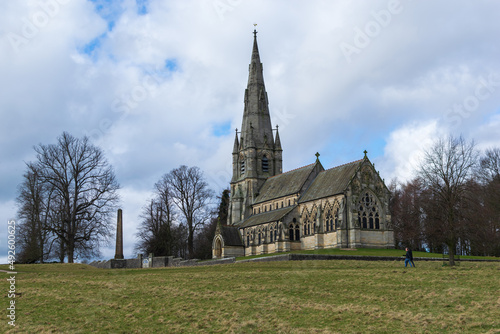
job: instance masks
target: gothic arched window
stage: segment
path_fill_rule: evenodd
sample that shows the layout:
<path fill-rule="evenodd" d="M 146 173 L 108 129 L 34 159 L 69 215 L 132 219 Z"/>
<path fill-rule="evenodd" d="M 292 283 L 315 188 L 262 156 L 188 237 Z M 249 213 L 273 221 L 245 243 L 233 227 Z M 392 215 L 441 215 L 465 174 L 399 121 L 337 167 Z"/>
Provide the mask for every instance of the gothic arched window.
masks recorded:
<path fill-rule="evenodd" d="M 334 231 L 333 230 L 333 225 L 332 227 L 333 219 L 332 215 L 330 211 L 328 211 L 326 215 L 325 222 L 325 228 L 326 232 Z"/>
<path fill-rule="evenodd" d="M 262 158 L 262 171 L 264 172 L 268 172 L 269 170 L 269 163 L 268 159 L 266 155 L 265 154 Z"/>
<path fill-rule="evenodd" d="M 292 223 L 289 226 L 289 230 L 290 240 L 293 241 L 300 241 L 300 228 L 298 223 L 297 223 L 295 218 L 294 218 Z"/>
<path fill-rule="evenodd" d="M 309 220 L 305 220 L 307 221 L 304 224 L 304 233 L 302 234 L 306 235 L 310 235 L 311 233 L 311 222 Z"/>
<path fill-rule="evenodd" d="M 362 229 L 373 229 L 377 230 L 380 229 L 380 216 L 378 210 L 378 205 L 376 200 L 374 196 L 367 192 L 361 198 L 358 204 L 358 221 Z"/>
<path fill-rule="evenodd" d="M 294 226 L 295 225 L 291 224 L 289 226 L 289 239 L 290 241 L 294 241 Z"/>
<path fill-rule="evenodd" d="M 240 167 L 241 175 L 244 175 L 245 173 L 245 162 L 243 159 L 240 163 Z"/>

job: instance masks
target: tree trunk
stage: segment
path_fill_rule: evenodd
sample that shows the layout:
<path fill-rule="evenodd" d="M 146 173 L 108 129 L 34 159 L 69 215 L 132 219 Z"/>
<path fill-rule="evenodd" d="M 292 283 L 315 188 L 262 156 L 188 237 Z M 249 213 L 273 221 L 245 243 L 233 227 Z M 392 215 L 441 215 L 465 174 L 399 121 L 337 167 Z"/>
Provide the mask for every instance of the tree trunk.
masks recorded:
<path fill-rule="evenodd" d="M 70 235 L 72 234 L 68 235 L 67 251 L 68 263 L 74 263 L 74 250 L 75 246 L 74 235 Z"/>
<path fill-rule="evenodd" d="M 192 227 L 188 227 L 188 248 L 189 258 L 193 258 L 194 252 L 194 232 Z"/>
<path fill-rule="evenodd" d="M 449 266 L 455 266 L 455 250 L 456 246 L 455 242 L 452 241 L 448 243 L 449 255 Z"/>
<path fill-rule="evenodd" d="M 60 238 L 59 245 L 59 259 L 60 263 L 64 263 L 65 253 L 65 244 L 63 240 L 61 239 Z"/>

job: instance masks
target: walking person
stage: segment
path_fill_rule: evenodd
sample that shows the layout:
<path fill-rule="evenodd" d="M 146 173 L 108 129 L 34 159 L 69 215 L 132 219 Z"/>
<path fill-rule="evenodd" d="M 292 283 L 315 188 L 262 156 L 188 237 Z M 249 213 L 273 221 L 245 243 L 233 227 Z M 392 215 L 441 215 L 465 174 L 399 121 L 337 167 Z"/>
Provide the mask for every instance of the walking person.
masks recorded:
<path fill-rule="evenodd" d="M 413 266 L 414 268 L 415 266 L 415 262 L 414 264 L 413 256 L 411 248 L 409 248 L 410 255 L 410 259 L 411 263 Z"/>
<path fill-rule="evenodd" d="M 405 249 L 406 250 L 405 259 L 405 267 L 407 267 L 407 264 L 410 263 L 410 267 L 415 267 L 415 265 L 413 261 L 413 257 L 411 249 L 410 250 L 407 246 Z"/>

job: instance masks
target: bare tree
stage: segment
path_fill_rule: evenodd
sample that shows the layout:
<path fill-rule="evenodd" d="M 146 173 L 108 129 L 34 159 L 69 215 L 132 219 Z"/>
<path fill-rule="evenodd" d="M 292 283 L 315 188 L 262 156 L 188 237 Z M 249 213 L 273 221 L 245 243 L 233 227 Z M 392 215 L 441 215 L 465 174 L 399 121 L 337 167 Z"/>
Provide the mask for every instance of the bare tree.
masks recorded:
<path fill-rule="evenodd" d="M 477 171 L 478 179 L 477 191 L 478 205 L 474 215 L 478 226 L 471 231 L 475 237 L 472 241 L 475 254 L 480 255 L 491 255 L 500 256 L 500 148 L 493 148 L 487 150 L 480 160 L 479 167 Z"/>
<path fill-rule="evenodd" d="M 174 169 L 162 177 L 159 183 L 161 186 L 168 185 L 174 202 L 186 223 L 188 234 L 187 242 L 188 246 L 188 252 L 190 257 L 194 257 L 194 236 L 196 230 L 210 220 L 212 213 L 212 200 L 214 196 L 212 190 L 210 190 L 201 170 L 197 167 L 188 167 L 183 165 L 178 168 Z"/>
<path fill-rule="evenodd" d="M 35 164 L 27 163 L 27 170 L 23 176 L 23 182 L 19 185 L 18 192 L 17 202 L 19 206 L 18 214 L 19 218 L 20 253 L 19 260 L 26 263 L 38 262 L 42 263 L 50 257 L 54 238 L 47 228 L 49 222 L 51 218 L 52 210 L 54 189 L 41 182 L 39 172 Z"/>
<path fill-rule="evenodd" d="M 404 184 L 397 185 L 397 181 L 393 181 L 389 187 L 392 193 L 391 202 L 391 216 L 395 237 L 396 247 L 401 248 L 409 247 L 414 250 L 423 250 L 425 242 L 424 235 L 424 217 L 422 205 L 422 194 L 424 190 L 420 179 L 417 178 Z"/>
<path fill-rule="evenodd" d="M 212 244 L 215 234 L 218 221 L 223 225 L 227 225 L 228 210 L 229 204 L 230 190 L 225 188 L 222 192 L 221 196 L 216 196 L 219 201 L 219 205 L 216 211 L 214 209 L 212 216 L 209 223 L 204 225 L 198 232 L 195 236 L 194 246 L 195 250 L 195 257 L 199 259 L 212 259 Z"/>
<path fill-rule="evenodd" d="M 455 253 L 460 239 L 464 237 L 464 226 L 466 218 L 464 213 L 472 194 L 468 186 L 473 177 L 473 172 L 478 160 L 478 154 L 473 141 L 467 143 L 463 137 L 455 138 L 451 136 L 446 139 L 440 139 L 435 142 L 431 149 L 425 152 L 419 171 L 419 175 L 432 196 L 433 210 L 427 210 L 428 219 L 440 224 L 436 230 L 442 234 L 444 241 L 448 247 L 450 267 L 455 264 Z"/>
<path fill-rule="evenodd" d="M 115 178 L 114 171 L 105 158 L 101 149 L 91 144 L 86 136 L 80 139 L 74 137 L 65 132 L 58 139 L 56 144 L 46 145 L 40 144 L 34 148 L 37 154 L 36 168 L 42 183 L 53 190 L 53 197 L 57 204 L 50 220 L 47 225 L 47 229 L 58 237 L 59 241 L 60 251 L 66 254 L 69 263 L 73 263 L 75 256 L 87 257 L 98 254 L 99 248 L 102 242 L 106 242 L 112 234 L 112 219 L 118 199 L 117 191 L 119 186 Z"/>
<path fill-rule="evenodd" d="M 156 194 L 155 198 L 151 199 L 148 204 L 143 210 L 142 218 L 142 222 L 136 235 L 139 240 L 135 248 L 137 252 L 147 254 L 152 253 L 158 256 L 164 256 L 177 255 L 181 252 L 176 248 L 176 243 L 173 237 L 173 231 L 176 227 L 175 220 L 176 215 L 174 211 L 174 204 L 169 191 L 168 185 L 159 183 L 155 184 Z"/>
<path fill-rule="evenodd" d="M 481 178 L 482 182 L 489 183 L 495 181 L 500 183 L 500 148 L 493 148 L 486 150 L 485 154 L 480 160 L 480 167 L 478 173 Z"/>

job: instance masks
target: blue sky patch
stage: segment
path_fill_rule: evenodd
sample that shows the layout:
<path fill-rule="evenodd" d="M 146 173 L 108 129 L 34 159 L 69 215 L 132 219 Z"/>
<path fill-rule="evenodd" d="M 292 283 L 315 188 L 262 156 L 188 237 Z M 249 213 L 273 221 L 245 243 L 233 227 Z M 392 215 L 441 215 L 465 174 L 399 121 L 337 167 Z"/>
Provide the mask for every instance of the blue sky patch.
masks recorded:
<path fill-rule="evenodd" d="M 173 58 L 170 58 L 165 60 L 165 67 L 168 71 L 173 72 L 177 71 L 178 70 L 178 66 L 177 59 Z"/>
<path fill-rule="evenodd" d="M 368 152 L 368 156 L 371 160 L 375 157 L 382 156 L 384 155 L 384 150 L 386 145 L 386 141 L 384 137 L 382 135 L 384 134 L 377 134 L 378 136 L 375 135 L 366 141 L 366 149 Z"/>
<path fill-rule="evenodd" d="M 136 0 L 137 10 L 138 15 L 144 15 L 148 13 L 148 0 Z"/>
<path fill-rule="evenodd" d="M 106 37 L 106 33 L 103 34 L 95 38 L 91 41 L 85 45 L 79 51 L 90 56 L 94 56 L 95 54 L 96 49 L 99 49 L 101 45 L 101 41 Z"/>
<path fill-rule="evenodd" d="M 224 122 L 226 123 L 218 124 L 214 125 L 213 130 L 213 134 L 218 137 L 227 136 L 231 131 L 231 123 L 229 122 Z"/>
<path fill-rule="evenodd" d="M 95 5 L 95 9 L 96 13 L 104 19 L 107 23 L 108 27 L 108 31 L 111 31 L 114 27 L 117 21 L 120 17 L 124 11 L 122 4 L 123 0 L 89 0 Z"/>

